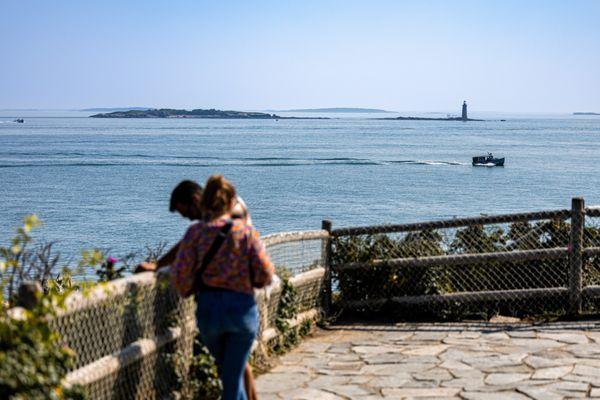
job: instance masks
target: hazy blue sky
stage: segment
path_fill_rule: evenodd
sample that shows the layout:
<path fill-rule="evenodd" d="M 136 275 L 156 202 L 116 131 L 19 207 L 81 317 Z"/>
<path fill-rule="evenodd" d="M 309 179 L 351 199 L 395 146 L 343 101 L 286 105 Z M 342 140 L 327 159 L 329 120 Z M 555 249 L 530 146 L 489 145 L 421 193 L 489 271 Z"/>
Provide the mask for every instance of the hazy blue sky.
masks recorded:
<path fill-rule="evenodd" d="M 265 109 L 338 106 L 373 107 L 397 110 L 455 110 L 465 98 L 474 110 L 536 112 L 600 111 L 600 1 L 374 1 L 213 1 L 66 1 L 0 0 L 0 108 L 68 108 L 126 106 L 245 109 Z"/>

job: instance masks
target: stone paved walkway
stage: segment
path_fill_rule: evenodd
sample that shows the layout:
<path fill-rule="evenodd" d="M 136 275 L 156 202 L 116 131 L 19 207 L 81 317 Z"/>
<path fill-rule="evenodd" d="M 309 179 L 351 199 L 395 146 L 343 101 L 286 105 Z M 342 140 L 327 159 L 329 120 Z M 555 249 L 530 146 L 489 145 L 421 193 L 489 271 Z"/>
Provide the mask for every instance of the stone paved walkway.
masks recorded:
<path fill-rule="evenodd" d="M 488 399 L 492 400 L 531 399 L 549 400 L 593 397 L 600 398 L 600 321 L 536 325 L 520 324 L 514 325 L 483 323 L 439 324 L 353 325 L 338 325 L 322 331 L 307 339 L 297 348 L 280 358 L 277 366 L 256 380 L 261 400 L 282 399 L 315 400 L 356 399 Z"/>

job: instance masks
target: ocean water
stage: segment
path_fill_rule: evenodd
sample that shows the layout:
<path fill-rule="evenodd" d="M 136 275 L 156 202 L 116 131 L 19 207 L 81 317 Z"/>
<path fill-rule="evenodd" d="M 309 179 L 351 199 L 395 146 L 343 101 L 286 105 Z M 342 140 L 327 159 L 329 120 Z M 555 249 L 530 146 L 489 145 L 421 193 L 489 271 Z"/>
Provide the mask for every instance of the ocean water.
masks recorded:
<path fill-rule="evenodd" d="M 45 223 L 34 235 L 41 241 L 57 241 L 56 247 L 67 257 L 76 256 L 81 248 L 103 248 L 118 256 L 160 242 L 176 243 L 189 223 L 167 209 L 170 191 L 182 179 L 194 179 L 203 183 L 210 174 L 220 173 L 232 180 L 248 205 L 256 226 L 264 234 L 285 231 L 319 229 L 322 219 L 331 219 L 335 227 L 407 222 L 570 207 L 570 198 L 583 195 L 587 204 L 600 204 L 600 117 L 489 115 L 485 122 L 410 121 L 382 121 L 369 118 L 383 115 L 335 115 L 329 120 L 212 120 L 190 119 L 92 119 L 79 112 L 5 112 L 0 112 L 0 243 L 6 244 L 24 215 L 35 212 Z M 507 158 L 505 168 L 471 167 L 471 157 L 490 151 Z M 13 117 L 24 116 L 25 124 L 12 123 Z"/>

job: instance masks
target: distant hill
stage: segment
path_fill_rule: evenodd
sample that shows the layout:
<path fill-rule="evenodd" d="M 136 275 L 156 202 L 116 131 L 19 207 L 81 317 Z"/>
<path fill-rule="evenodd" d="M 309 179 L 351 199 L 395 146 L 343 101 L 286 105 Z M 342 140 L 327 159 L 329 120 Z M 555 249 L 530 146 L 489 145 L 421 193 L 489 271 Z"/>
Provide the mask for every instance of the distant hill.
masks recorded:
<path fill-rule="evenodd" d="M 600 113 L 590 112 L 574 112 L 573 115 L 600 115 Z"/>
<path fill-rule="evenodd" d="M 94 112 L 116 112 L 131 111 L 148 110 L 152 108 L 150 107 L 117 107 L 113 108 L 93 108 L 81 109 L 77 111 Z"/>
<path fill-rule="evenodd" d="M 380 109 L 362 108 L 316 108 L 312 109 L 301 109 L 279 110 L 275 111 L 282 112 L 312 112 L 316 113 L 320 112 L 327 113 L 389 113 L 393 111 L 388 111 Z"/>

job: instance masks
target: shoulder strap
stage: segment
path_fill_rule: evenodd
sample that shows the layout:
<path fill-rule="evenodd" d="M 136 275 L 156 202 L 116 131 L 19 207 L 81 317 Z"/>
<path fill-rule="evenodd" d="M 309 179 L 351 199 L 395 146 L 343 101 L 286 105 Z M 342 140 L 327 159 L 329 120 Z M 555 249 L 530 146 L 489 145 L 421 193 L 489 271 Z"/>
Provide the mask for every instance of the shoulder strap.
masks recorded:
<path fill-rule="evenodd" d="M 202 276 L 207 266 L 212 260 L 224 241 L 232 227 L 233 223 L 229 221 L 221 228 L 211 246 L 204 256 L 202 262 L 200 266 L 194 275 L 194 286 L 193 293 L 196 293 L 203 285 L 203 281 Z"/>

